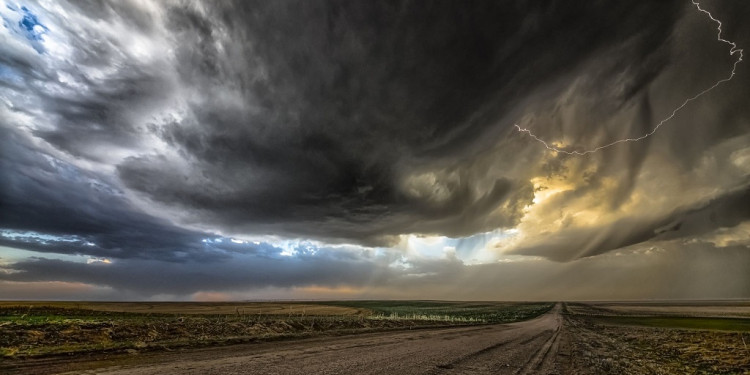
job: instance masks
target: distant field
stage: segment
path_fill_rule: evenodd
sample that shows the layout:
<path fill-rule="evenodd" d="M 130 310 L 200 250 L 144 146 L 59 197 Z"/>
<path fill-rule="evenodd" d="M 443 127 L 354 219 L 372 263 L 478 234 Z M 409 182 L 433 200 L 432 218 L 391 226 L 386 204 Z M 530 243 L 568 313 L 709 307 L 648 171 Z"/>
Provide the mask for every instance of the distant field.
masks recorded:
<path fill-rule="evenodd" d="M 664 303 L 655 302 L 649 303 L 595 303 L 590 305 L 609 310 L 615 313 L 627 315 L 659 315 L 715 317 L 737 317 L 750 318 L 750 302 L 746 301 L 711 301 L 707 302 L 698 302 Z"/>
<path fill-rule="evenodd" d="M 79 302 L 0 302 L 0 357 L 29 357 L 67 353 L 156 350 L 178 347 L 210 345 L 320 335 L 334 335 L 410 328 L 511 322 L 533 318 L 549 310 L 553 304 L 538 303 L 534 304 L 409 301 L 330 301 L 317 303 L 301 302 L 183 303 Z"/>
<path fill-rule="evenodd" d="M 228 302 L 205 303 L 201 302 L 68 302 L 46 301 L 0 301 L 0 309 L 7 308 L 29 308 L 50 307 L 68 309 L 129 313 L 164 314 L 188 314 L 221 315 L 233 314 L 238 315 L 254 314 L 267 315 L 308 315 L 331 316 L 363 314 L 363 311 L 356 308 L 304 302 L 244 302 L 240 303 Z"/>
<path fill-rule="evenodd" d="M 670 305 L 663 303 L 618 303 L 614 304 L 604 303 L 594 303 L 590 304 L 578 303 L 567 303 L 563 309 L 569 314 L 587 317 L 597 323 L 613 325 L 626 325 L 663 328 L 676 328 L 698 330 L 750 331 L 750 303 L 744 302 L 723 303 L 717 302 L 714 306 L 707 303 L 677 303 Z"/>

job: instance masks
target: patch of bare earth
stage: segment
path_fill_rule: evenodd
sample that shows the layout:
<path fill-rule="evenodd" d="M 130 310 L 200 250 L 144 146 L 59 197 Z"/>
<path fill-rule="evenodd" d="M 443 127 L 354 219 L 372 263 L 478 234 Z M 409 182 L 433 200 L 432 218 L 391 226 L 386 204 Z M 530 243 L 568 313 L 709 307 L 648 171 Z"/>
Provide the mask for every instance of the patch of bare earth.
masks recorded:
<path fill-rule="evenodd" d="M 570 343 L 570 364 L 577 374 L 681 374 L 750 374 L 750 349 L 745 345 L 750 339 L 750 335 L 744 332 L 744 343 L 742 333 L 736 332 L 688 330 L 665 328 L 619 326 L 599 324 L 585 317 L 570 315 L 565 317 L 565 327 Z"/>

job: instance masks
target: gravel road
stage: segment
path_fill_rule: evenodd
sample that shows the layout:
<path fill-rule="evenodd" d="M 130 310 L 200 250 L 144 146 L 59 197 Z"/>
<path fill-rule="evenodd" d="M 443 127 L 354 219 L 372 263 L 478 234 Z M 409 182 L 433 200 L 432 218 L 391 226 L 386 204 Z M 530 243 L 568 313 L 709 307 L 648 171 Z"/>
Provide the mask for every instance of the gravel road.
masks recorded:
<path fill-rule="evenodd" d="M 75 372 L 84 374 L 133 375 L 158 374 L 402 374 L 558 374 L 569 373 L 565 367 L 565 344 L 561 337 L 562 319 L 559 304 L 548 313 L 536 319 L 512 324 L 390 332 L 338 337 L 232 346 L 165 353 L 130 359 L 127 364 Z"/>

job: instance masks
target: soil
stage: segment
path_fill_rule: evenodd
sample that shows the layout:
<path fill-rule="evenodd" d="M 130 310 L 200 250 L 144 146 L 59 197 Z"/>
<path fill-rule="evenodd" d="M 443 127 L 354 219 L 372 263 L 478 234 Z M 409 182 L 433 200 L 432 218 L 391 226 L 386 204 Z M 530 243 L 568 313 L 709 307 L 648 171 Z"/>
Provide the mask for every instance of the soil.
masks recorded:
<path fill-rule="evenodd" d="M 601 324 L 590 318 L 577 316 L 567 316 L 565 320 L 566 330 L 572 344 L 571 353 L 572 367 L 580 374 L 713 374 L 750 374 L 750 351 L 742 341 L 750 341 L 750 335 L 746 332 L 734 332 L 624 326 Z"/>
<path fill-rule="evenodd" d="M 609 313 L 605 308 L 559 304 L 548 313 L 535 319 L 517 323 L 445 328 L 430 328 L 336 336 L 323 336 L 290 340 L 249 343 L 217 347 L 185 348 L 156 352 L 141 350 L 115 354 L 101 353 L 90 356 L 61 357 L 5 361 L 0 366 L 0 373 L 47 374 L 61 373 L 78 374 L 305 374 L 316 373 L 339 374 L 378 374 L 387 373 L 410 374 L 624 374 L 750 374 L 750 352 L 745 344 L 750 341 L 750 332 L 739 332 L 628 326 L 601 323 L 596 313 Z"/>

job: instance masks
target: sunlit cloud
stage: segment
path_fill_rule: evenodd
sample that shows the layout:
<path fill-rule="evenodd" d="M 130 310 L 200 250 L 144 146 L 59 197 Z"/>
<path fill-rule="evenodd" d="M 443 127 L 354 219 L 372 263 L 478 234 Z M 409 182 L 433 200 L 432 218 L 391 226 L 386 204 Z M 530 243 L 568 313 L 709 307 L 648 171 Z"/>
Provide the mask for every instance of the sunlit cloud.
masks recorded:
<path fill-rule="evenodd" d="M 86 260 L 87 265 L 88 264 L 110 264 L 113 262 L 109 259 L 105 258 L 90 258 Z"/>

